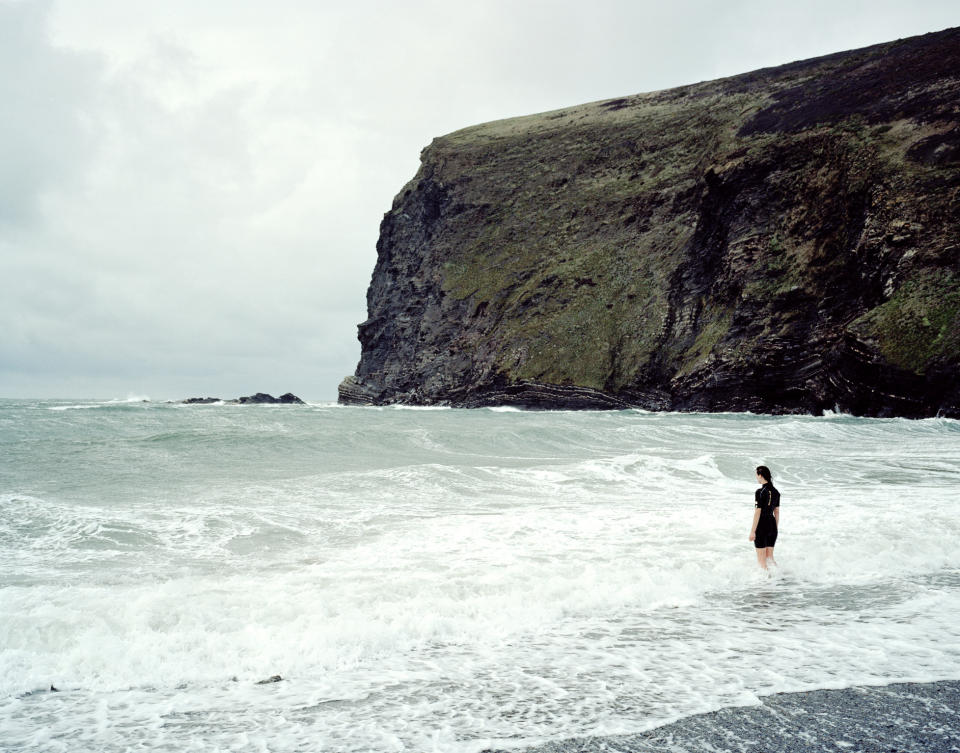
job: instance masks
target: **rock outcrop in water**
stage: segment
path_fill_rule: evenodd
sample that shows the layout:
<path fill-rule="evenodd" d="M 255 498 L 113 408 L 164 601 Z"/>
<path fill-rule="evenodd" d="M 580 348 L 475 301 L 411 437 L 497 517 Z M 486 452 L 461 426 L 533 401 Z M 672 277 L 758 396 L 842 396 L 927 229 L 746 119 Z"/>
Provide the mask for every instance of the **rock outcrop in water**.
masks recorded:
<path fill-rule="evenodd" d="M 858 415 L 960 415 L 960 29 L 949 30 L 704 83 L 475 126 L 434 140 L 422 154 L 420 171 L 398 196 L 381 224 L 378 259 L 368 293 L 368 319 L 358 327 L 362 353 L 356 373 L 340 385 L 340 401 L 359 404 L 515 405 L 548 408 L 608 408 L 803 413 L 838 408 Z"/>
<path fill-rule="evenodd" d="M 236 399 L 228 400 L 212 397 L 194 397 L 183 400 L 182 403 L 187 404 L 214 404 L 218 403 L 233 404 L 291 404 L 304 405 L 305 403 L 298 397 L 291 393 L 286 393 L 278 398 L 266 393 L 256 393 L 251 396 L 243 396 Z"/>
<path fill-rule="evenodd" d="M 238 398 L 237 402 L 241 404 L 305 404 L 302 400 L 291 393 L 285 393 L 278 398 L 266 393 L 257 393 L 251 396 L 245 396 Z"/>

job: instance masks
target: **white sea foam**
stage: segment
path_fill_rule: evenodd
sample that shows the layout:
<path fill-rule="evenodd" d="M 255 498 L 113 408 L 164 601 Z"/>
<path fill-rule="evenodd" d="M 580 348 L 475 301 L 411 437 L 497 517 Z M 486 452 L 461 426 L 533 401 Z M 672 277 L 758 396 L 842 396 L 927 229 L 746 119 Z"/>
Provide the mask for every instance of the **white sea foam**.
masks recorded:
<path fill-rule="evenodd" d="M 125 406 L 146 404 L 150 404 L 150 398 L 146 396 L 130 394 L 125 398 L 118 398 L 106 400 L 91 400 L 87 401 L 50 403 L 44 406 L 49 410 L 56 411 L 85 410 L 103 408 L 107 408 L 115 406 Z"/>
<path fill-rule="evenodd" d="M 957 422 L 610 413 L 526 413 L 521 422 L 493 411 L 181 411 L 169 406 L 51 416 L 0 403 L 0 447 L 8 458 L 0 500 L 0 738 L 10 750 L 248 749 L 357 751 L 430 750 L 469 752 L 573 735 L 632 732 L 694 712 L 753 701 L 771 692 L 960 676 L 960 504 L 960 426 Z M 783 494 L 780 568 L 768 575 L 758 570 L 747 536 L 752 511 L 753 465 L 770 464 Z M 281 683 L 255 684 L 278 673 Z"/>
<path fill-rule="evenodd" d="M 453 410 L 448 406 L 426 405 L 391 404 L 393 405 L 387 406 L 390 410 L 415 411 L 430 411 Z"/>

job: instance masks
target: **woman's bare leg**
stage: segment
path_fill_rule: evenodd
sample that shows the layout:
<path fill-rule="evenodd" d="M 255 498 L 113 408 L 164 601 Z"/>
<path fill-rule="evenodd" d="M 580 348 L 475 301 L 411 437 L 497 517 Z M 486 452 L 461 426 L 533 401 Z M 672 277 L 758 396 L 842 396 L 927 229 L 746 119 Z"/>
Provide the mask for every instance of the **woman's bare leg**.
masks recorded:
<path fill-rule="evenodd" d="M 766 553 L 768 550 L 764 548 L 756 548 L 758 563 L 762 569 L 767 569 L 766 558 Z"/>
<path fill-rule="evenodd" d="M 765 553 L 767 561 L 775 566 L 778 566 L 774 558 L 774 547 L 765 547 Z"/>

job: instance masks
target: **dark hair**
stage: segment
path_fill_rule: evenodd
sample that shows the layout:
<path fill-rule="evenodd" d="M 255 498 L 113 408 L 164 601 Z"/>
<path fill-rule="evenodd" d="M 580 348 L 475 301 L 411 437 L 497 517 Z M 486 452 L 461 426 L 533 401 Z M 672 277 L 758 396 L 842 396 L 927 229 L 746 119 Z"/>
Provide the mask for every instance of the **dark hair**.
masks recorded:
<path fill-rule="evenodd" d="M 770 469 L 768 467 L 761 465 L 756 468 L 756 473 L 762 477 L 768 482 L 772 481 Z"/>

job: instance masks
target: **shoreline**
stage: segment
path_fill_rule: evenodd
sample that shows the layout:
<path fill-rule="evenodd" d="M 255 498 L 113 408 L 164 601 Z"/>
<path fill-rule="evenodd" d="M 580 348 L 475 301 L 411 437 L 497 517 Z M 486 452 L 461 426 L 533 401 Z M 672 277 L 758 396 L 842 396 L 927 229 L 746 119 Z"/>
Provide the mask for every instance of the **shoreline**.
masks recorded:
<path fill-rule="evenodd" d="M 668 751 L 691 753 L 804 753 L 815 751 L 848 751 L 852 753 L 946 753 L 960 750 L 960 679 L 922 683 L 896 683 L 880 686 L 854 686 L 850 688 L 781 693 L 761 698 L 758 705 L 731 707 L 687 717 L 638 734 L 574 738 L 517 749 L 486 749 L 484 753 L 608 753 L 661 753 Z"/>

